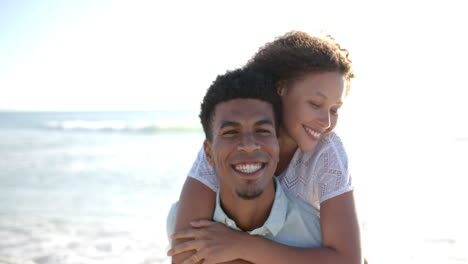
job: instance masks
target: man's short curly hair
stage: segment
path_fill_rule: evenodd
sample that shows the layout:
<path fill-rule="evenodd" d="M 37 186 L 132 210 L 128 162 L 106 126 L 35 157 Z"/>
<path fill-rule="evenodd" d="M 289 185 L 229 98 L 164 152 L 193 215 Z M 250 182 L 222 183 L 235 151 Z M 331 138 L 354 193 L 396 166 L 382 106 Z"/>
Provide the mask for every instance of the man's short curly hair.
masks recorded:
<path fill-rule="evenodd" d="M 223 75 L 218 75 L 216 79 L 208 89 L 203 99 L 201 106 L 201 111 L 199 116 L 204 130 L 205 136 L 208 141 L 212 141 L 212 123 L 215 112 L 215 108 L 218 104 L 232 100 L 241 98 L 246 99 L 257 99 L 271 104 L 273 111 L 275 120 L 275 128 L 278 135 L 281 119 L 281 100 L 279 96 L 274 90 L 274 84 L 270 75 L 267 75 L 247 69 L 238 69 L 236 70 L 227 72 Z"/>
<path fill-rule="evenodd" d="M 349 58 L 349 54 L 347 50 L 342 48 L 331 36 L 321 37 L 314 37 L 304 32 L 296 31 L 291 31 L 260 48 L 258 52 L 251 58 L 245 66 L 257 71 L 271 74 L 274 82 L 277 85 L 279 81 L 285 81 L 287 82 L 296 80 L 311 72 L 338 72 L 342 74 L 347 82 L 346 93 L 347 95 L 350 88 L 351 80 L 354 76 L 352 69 L 352 62 Z"/>

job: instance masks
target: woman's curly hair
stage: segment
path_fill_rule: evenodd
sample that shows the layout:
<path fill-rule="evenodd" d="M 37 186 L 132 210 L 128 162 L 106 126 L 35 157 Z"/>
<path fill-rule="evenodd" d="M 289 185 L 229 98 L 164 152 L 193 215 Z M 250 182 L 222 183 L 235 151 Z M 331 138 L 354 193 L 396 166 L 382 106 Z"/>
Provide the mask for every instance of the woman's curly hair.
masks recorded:
<path fill-rule="evenodd" d="M 296 31 L 291 31 L 260 48 L 258 52 L 251 58 L 245 66 L 257 71 L 271 74 L 273 80 L 277 85 L 279 81 L 284 81 L 288 82 L 298 79 L 311 72 L 339 72 L 343 75 L 347 83 L 346 90 L 347 95 L 350 88 L 351 80 L 354 76 L 352 69 L 352 62 L 349 58 L 349 54 L 347 50 L 342 48 L 330 35 L 323 37 L 314 37 L 304 32 Z"/>

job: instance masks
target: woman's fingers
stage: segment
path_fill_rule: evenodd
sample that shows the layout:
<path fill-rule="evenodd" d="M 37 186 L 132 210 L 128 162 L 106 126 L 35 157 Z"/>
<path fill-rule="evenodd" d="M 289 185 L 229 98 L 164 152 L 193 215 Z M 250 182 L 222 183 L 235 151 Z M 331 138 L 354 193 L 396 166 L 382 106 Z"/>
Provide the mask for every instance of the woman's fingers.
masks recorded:
<path fill-rule="evenodd" d="M 196 250 L 196 251 L 201 247 L 200 242 L 201 241 L 193 240 L 189 240 L 191 241 L 184 242 L 176 245 L 171 248 L 167 253 L 168 256 L 173 256 L 181 253 L 184 252 L 192 250 Z"/>
<path fill-rule="evenodd" d="M 201 230 L 199 230 L 192 228 L 188 228 L 181 230 L 177 231 L 171 235 L 171 239 L 173 240 L 182 239 L 191 239 L 189 238 L 195 239 L 195 238 L 200 236 L 201 234 Z"/>
<path fill-rule="evenodd" d="M 207 264 L 209 263 L 205 261 L 205 250 L 201 250 L 191 256 L 183 262 L 181 263 L 184 264 L 193 264 L 200 263 Z"/>
<path fill-rule="evenodd" d="M 189 257 L 182 263 L 195 263 L 212 264 L 230 261 L 239 258 L 243 258 L 238 254 L 240 254 L 243 242 L 243 233 L 227 227 L 222 224 L 206 220 L 198 220 L 191 223 L 194 227 L 185 229 L 177 232 L 172 235 L 172 239 L 188 239 L 188 241 L 180 241 L 181 243 L 176 245 L 166 253 L 170 256 L 174 256 L 189 251 L 196 251 Z"/>

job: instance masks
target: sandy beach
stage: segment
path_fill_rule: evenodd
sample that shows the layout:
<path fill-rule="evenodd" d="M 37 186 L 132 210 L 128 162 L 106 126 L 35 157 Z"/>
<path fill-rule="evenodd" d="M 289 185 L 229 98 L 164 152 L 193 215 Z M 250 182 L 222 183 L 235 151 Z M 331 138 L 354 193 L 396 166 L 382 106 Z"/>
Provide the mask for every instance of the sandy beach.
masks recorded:
<path fill-rule="evenodd" d="M 0 264 L 46 264 L 99 263 L 124 263 L 157 264 L 168 263 L 168 259 L 165 255 L 167 245 L 163 233 L 154 228 L 155 224 L 148 221 L 135 222 L 134 220 L 108 221 L 85 220 L 75 221 L 70 219 L 44 218 L 15 219 L 10 217 L 8 220 L 4 219 L 0 220 L 0 259 Z"/>

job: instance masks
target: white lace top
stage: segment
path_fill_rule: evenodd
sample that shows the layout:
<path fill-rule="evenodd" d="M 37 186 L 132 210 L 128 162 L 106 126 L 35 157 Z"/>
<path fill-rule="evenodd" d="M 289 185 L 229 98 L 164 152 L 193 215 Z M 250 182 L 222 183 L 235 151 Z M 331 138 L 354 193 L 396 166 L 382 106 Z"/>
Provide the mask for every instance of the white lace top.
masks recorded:
<path fill-rule="evenodd" d="M 304 152 L 298 148 L 294 154 L 292 159 L 286 170 L 277 177 L 286 192 L 291 193 L 297 197 L 319 209 L 321 202 L 346 192 L 353 190 L 350 174 L 348 170 L 348 159 L 343 145 L 340 139 L 335 133 L 332 133 L 319 142 L 313 152 Z M 218 178 L 214 169 L 207 161 L 203 148 L 198 152 L 198 156 L 189 173 L 188 176 L 198 180 L 216 192 L 219 188 L 219 183 Z"/>

